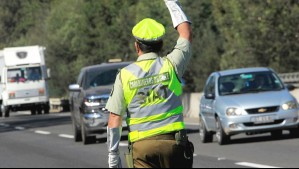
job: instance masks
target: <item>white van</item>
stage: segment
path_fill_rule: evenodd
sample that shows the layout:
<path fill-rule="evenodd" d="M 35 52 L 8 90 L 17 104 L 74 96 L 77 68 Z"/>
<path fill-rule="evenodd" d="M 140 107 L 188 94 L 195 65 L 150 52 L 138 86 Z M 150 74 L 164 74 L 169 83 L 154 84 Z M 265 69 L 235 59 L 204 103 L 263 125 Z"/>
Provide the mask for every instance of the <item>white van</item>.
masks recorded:
<path fill-rule="evenodd" d="M 49 102 L 49 95 L 47 82 L 48 78 L 48 72 L 45 63 L 44 53 L 45 47 L 39 46 L 26 46 L 24 47 L 18 47 L 4 48 L 0 53 L 0 59 L 1 79 L 1 84 L 2 90 L 1 94 L 2 99 L 1 103 L 1 116 L 9 117 L 11 111 L 15 111 L 30 110 L 32 115 L 35 115 L 36 113 L 41 114 L 43 110 L 45 114 L 48 114 L 50 109 Z"/>

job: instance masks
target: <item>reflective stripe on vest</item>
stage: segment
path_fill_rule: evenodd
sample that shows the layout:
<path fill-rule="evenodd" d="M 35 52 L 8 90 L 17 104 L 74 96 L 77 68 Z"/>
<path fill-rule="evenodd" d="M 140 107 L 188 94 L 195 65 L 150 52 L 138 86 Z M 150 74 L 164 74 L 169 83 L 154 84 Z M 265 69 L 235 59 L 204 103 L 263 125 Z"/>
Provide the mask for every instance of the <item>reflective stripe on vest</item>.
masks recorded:
<path fill-rule="evenodd" d="M 129 141 L 133 142 L 156 135 L 169 133 L 170 132 L 177 131 L 185 128 L 183 121 L 183 116 L 182 114 L 183 108 L 180 97 L 182 93 L 182 87 L 173 67 L 169 60 L 158 57 L 158 58 L 151 60 L 147 60 L 134 63 L 121 70 L 121 76 L 126 104 L 129 114 L 128 113 L 127 123 L 130 130 L 129 137 Z"/>

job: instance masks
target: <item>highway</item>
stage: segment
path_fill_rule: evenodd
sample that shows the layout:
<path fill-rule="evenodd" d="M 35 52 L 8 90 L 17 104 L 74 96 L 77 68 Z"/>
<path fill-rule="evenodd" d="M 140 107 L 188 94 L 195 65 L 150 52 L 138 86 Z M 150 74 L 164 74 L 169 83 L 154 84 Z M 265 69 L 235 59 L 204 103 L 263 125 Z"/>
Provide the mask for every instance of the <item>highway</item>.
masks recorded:
<path fill-rule="evenodd" d="M 107 168 L 107 155 L 106 134 L 98 135 L 96 143 L 85 145 L 73 141 L 70 113 L 52 113 L 48 115 L 29 116 L 29 112 L 12 113 L 10 118 L 0 118 L 0 168 Z M 224 146 L 220 146 L 215 142 L 207 144 L 200 143 L 199 139 L 198 126 L 195 120 L 186 120 L 190 140 L 195 144 L 194 163 L 194 168 L 254 168 L 275 167 L 294 168 L 299 166 L 299 158 L 298 138 L 293 138 L 289 137 L 286 131 L 282 139 L 272 139 L 269 134 L 251 136 L 239 135 L 232 137 L 232 143 Z M 124 130 L 120 148 L 121 154 L 127 151 L 127 132 Z M 126 167 L 126 165 L 122 156 L 123 167 Z"/>

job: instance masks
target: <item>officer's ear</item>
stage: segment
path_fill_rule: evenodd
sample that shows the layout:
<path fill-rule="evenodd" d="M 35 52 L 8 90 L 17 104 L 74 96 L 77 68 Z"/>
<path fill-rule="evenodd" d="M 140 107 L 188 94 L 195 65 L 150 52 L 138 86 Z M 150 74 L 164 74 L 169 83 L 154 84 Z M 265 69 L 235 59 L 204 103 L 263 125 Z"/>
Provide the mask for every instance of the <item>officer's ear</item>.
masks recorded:
<path fill-rule="evenodd" d="M 135 48 L 135 49 L 138 55 L 140 56 L 142 53 L 142 51 L 138 43 L 135 41 L 135 46 L 134 44 Z"/>

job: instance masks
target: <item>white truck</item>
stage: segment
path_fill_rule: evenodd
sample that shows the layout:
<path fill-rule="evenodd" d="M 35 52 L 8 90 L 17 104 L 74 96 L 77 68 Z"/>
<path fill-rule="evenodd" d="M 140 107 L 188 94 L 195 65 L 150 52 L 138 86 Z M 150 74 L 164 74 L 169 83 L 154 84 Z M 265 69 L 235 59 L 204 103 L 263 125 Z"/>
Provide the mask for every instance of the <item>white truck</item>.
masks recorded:
<path fill-rule="evenodd" d="M 0 61 L 1 83 L 0 87 L 1 97 L 1 108 L 0 117 L 4 116 L 9 117 L 11 111 L 17 111 L 30 110 L 32 115 L 41 114 L 43 110 L 45 114 L 48 114 L 50 109 L 49 102 L 49 94 L 47 82 L 49 78 L 47 69 L 45 63 L 44 53 L 45 47 L 39 46 L 25 46 L 23 47 L 14 47 L 4 48 L 0 53 Z"/>

